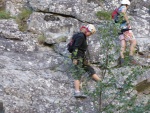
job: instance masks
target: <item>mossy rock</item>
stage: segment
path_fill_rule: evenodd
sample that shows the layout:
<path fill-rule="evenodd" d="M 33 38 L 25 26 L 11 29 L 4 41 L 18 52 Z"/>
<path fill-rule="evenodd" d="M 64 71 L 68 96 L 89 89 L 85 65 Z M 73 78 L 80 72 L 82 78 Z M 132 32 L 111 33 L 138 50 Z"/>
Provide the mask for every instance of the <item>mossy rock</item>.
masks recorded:
<path fill-rule="evenodd" d="M 7 19 L 11 18 L 10 14 L 4 10 L 1 10 L 0 13 L 0 19 Z"/>
<path fill-rule="evenodd" d="M 98 11 L 96 14 L 97 17 L 101 20 L 111 20 L 111 12 L 103 11 Z"/>
<path fill-rule="evenodd" d="M 19 26 L 19 30 L 22 31 L 26 31 L 28 26 L 27 23 L 27 21 L 30 16 L 30 14 L 33 12 L 29 9 L 22 9 L 21 13 L 17 15 L 19 16 L 16 17 L 16 20 Z"/>

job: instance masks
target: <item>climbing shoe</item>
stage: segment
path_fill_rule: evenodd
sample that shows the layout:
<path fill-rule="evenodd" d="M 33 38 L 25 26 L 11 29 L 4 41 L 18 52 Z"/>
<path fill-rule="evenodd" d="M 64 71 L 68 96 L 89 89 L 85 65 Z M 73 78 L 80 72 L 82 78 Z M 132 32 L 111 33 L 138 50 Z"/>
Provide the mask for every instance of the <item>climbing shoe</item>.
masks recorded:
<path fill-rule="evenodd" d="M 118 60 L 118 66 L 123 66 L 124 64 L 124 58 L 119 57 Z"/>
<path fill-rule="evenodd" d="M 77 98 L 87 98 L 87 96 L 81 92 L 80 91 L 78 92 L 74 92 L 74 97 Z"/>

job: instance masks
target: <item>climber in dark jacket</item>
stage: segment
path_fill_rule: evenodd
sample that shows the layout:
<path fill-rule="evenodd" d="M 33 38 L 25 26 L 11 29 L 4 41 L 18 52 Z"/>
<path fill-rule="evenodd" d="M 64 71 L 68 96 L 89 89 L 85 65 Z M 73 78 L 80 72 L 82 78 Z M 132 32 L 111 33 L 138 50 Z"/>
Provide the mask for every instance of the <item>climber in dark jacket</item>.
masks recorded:
<path fill-rule="evenodd" d="M 85 52 L 86 52 L 88 46 L 87 43 L 87 37 L 88 37 L 95 33 L 96 31 L 95 27 L 93 26 L 95 25 L 90 24 L 86 26 L 82 26 L 80 29 L 80 33 L 78 33 L 76 38 L 74 48 L 72 54 L 72 59 L 73 63 L 75 66 L 75 72 L 74 76 L 75 82 L 74 80 L 75 89 L 74 96 L 77 98 L 86 98 L 86 94 L 85 96 L 84 94 L 80 92 L 80 80 L 82 75 L 84 71 L 88 72 L 89 74 L 94 80 L 99 81 L 101 80 L 98 75 L 97 75 L 92 67 L 87 63 L 86 62 Z"/>
<path fill-rule="evenodd" d="M 77 52 L 77 54 L 72 54 L 72 55 L 74 59 L 80 57 L 82 57 L 82 59 L 85 55 L 86 49 L 87 51 L 87 46 L 86 35 L 82 32 L 81 32 L 76 35 L 75 36 L 75 43 L 73 47 L 73 51 L 75 51 L 72 53 Z"/>

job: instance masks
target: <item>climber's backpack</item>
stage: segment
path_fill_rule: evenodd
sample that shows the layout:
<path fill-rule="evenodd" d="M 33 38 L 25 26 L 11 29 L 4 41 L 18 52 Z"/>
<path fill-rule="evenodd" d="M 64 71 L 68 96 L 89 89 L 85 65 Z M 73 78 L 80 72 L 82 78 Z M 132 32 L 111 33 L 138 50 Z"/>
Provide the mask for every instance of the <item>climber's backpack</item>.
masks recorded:
<path fill-rule="evenodd" d="M 73 51 L 74 46 L 75 42 L 75 39 L 78 37 L 76 36 L 80 33 L 75 33 L 72 37 L 70 41 L 67 45 L 67 49 L 71 54 Z"/>
<path fill-rule="evenodd" d="M 114 11 L 113 9 L 111 16 L 115 23 L 118 23 L 119 21 L 119 17 L 118 19 L 119 16 L 118 9 L 117 7 Z"/>
<path fill-rule="evenodd" d="M 84 34 L 82 32 L 78 32 L 76 33 L 72 36 L 72 37 L 70 41 L 67 45 L 67 49 L 71 54 L 73 52 L 76 39 L 80 37 L 84 37 Z"/>
<path fill-rule="evenodd" d="M 70 41 L 67 45 L 67 49 L 71 54 L 73 50 L 74 40 L 72 37 Z"/>

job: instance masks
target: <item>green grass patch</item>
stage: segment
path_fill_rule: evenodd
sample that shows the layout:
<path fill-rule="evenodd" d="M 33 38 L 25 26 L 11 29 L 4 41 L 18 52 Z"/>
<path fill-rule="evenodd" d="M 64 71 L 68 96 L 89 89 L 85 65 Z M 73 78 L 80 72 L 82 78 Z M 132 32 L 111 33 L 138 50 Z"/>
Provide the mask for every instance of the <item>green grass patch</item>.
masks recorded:
<path fill-rule="evenodd" d="M 28 26 L 27 23 L 27 21 L 30 16 L 30 14 L 33 12 L 29 9 L 23 9 L 19 15 L 18 13 L 18 16 L 16 18 L 16 22 L 17 22 L 19 26 L 18 26 L 20 31 L 26 31 Z"/>
<path fill-rule="evenodd" d="M 96 14 L 97 17 L 101 20 L 111 20 L 111 12 L 103 11 L 98 11 Z"/>
<path fill-rule="evenodd" d="M 10 13 L 6 12 L 5 10 L 1 10 L 0 13 L 0 19 L 7 19 L 11 18 Z"/>
<path fill-rule="evenodd" d="M 46 39 L 47 38 L 43 35 L 45 34 L 40 35 L 38 36 L 38 40 L 39 44 L 44 44 L 44 43 Z"/>

